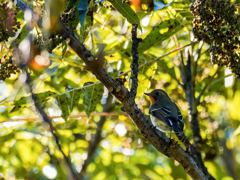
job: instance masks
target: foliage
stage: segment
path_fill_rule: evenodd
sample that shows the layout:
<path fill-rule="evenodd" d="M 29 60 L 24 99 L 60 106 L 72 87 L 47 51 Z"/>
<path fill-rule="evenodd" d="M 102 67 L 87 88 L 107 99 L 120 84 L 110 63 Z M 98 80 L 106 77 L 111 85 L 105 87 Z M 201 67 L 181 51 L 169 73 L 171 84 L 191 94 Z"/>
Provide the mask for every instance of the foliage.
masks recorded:
<path fill-rule="evenodd" d="M 48 37 L 48 31 L 36 24 L 31 32 L 27 31 L 23 13 L 16 11 L 16 18 L 23 22 L 14 39 L 4 38 L 4 42 L 1 46 L 1 57 L 11 57 L 16 58 L 15 49 L 15 42 L 20 48 L 26 37 L 32 36 L 36 45 L 41 47 L 38 54 L 50 61 L 49 66 L 43 66 L 41 71 L 30 66 L 28 70 L 31 75 L 34 92 L 40 105 L 51 118 L 57 134 L 60 138 L 60 143 L 64 152 L 71 160 L 76 170 L 80 171 L 82 166 L 88 155 L 88 147 L 96 132 L 101 129 L 101 140 L 95 151 L 93 158 L 87 168 L 86 178 L 94 180 L 109 179 L 191 179 L 179 164 L 179 163 L 161 154 L 151 145 L 146 141 L 130 118 L 124 114 L 119 113 L 121 106 L 118 101 L 114 98 L 110 111 L 113 115 L 107 116 L 102 128 L 98 127 L 102 118 L 100 114 L 103 110 L 107 95 L 106 91 L 91 72 L 87 71 L 83 63 L 72 50 L 63 45 L 64 37 Z M 239 147 L 239 123 L 240 115 L 239 110 L 240 84 L 223 66 L 219 71 L 217 66 L 210 63 L 209 44 L 200 42 L 187 47 L 179 52 L 171 53 L 167 56 L 142 67 L 139 70 L 139 84 L 137 92 L 136 102 L 143 112 L 148 115 L 149 103 L 143 93 L 158 88 L 164 89 L 175 103 L 179 106 L 184 118 L 185 126 L 184 132 L 192 142 L 192 132 L 188 118 L 188 105 L 182 86 L 185 66 L 189 56 L 191 60 L 194 86 L 194 94 L 196 98 L 206 89 L 199 98 L 199 103 L 197 107 L 201 132 L 203 140 L 201 150 L 204 162 L 210 173 L 217 179 L 236 179 L 240 176 Z M 194 18 L 189 10 L 190 0 L 164 1 L 165 7 L 154 12 L 149 1 L 145 1 L 138 5 L 135 1 L 125 2 L 115 1 L 91 1 L 88 5 L 83 30 L 79 24 L 79 15 L 76 11 L 79 1 L 69 1 L 67 8 L 60 11 L 61 18 L 94 55 L 99 51 L 99 44 L 103 44 L 106 62 L 105 67 L 108 73 L 114 78 L 119 77 L 125 79 L 124 83 L 126 87 L 130 87 L 130 73 L 119 75 L 130 70 L 131 60 L 131 23 L 138 23 L 142 29 L 137 30 L 143 40 L 139 47 L 139 64 L 141 65 L 176 48 L 189 44 L 192 37 L 192 22 Z M 58 149 L 48 127 L 42 121 L 33 104 L 28 87 L 25 83 L 25 74 L 23 70 L 0 82 L 0 121 L 0 179 L 71 179 L 62 155 Z M 32 5 L 39 13 L 44 10 L 43 1 L 34 1 Z M 47 57 L 43 53 L 46 49 L 50 52 Z M 57 171 L 56 177 L 51 177 L 54 171 Z"/>
<path fill-rule="evenodd" d="M 20 71 L 16 64 L 14 62 L 13 64 L 12 57 L 13 56 L 6 57 L 5 55 L 2 60 L 1 58 L 0 61 L 0 68 L 1 66 L 0 73 L 0 80 L 4 80 L 10 77 L 12 73 L 13 74 L 16 74 L 17 72 L 21 72 Z"/>

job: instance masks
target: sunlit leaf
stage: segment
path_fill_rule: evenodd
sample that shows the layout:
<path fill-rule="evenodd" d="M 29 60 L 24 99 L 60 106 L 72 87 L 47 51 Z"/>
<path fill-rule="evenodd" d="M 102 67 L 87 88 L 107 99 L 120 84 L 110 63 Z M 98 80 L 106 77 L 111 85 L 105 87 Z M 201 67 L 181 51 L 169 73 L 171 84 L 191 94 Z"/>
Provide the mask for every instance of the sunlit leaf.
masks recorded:
<path fill-rule="evenodd" d="M 127 19 L 129 23 L 134 24 L 138 24 L 138 28 L 142 29 L 140 23 L 140 21 L 137 15 L 132 9 L 129 5 L 128 3 L 123 3 L 122 0 L 111 0 L 112 5 L 116 8 L 119 13 L 121 13 L 121 15 Z"/>
<path fill-rule="evenodd" d="M 161 43 L 173 35 L 181 29 L 184 27 L 179 23 L 180 22 L 176 19 L 170 19 L 165 21 L 164 21 L 154 27 L 153 28 L 152 30 L 147 36 L 139 45 L 138 51 L 141 52 L 142 52 Z"/>
<path fill-rule="evenodd" d="M 138 86 L 137 93 L 137 97 L 141 97 L 146 90 L 147 89 L 150 87 L 151 83 L 151 76 L 154 75 L 157 68 L 157 63 L 155 63 L 157 62 L 146 65 L 143 67 L 139 69 L 138 80 Z M 140 64 L 144 64 L 142 63 L 140 62 Z"/>

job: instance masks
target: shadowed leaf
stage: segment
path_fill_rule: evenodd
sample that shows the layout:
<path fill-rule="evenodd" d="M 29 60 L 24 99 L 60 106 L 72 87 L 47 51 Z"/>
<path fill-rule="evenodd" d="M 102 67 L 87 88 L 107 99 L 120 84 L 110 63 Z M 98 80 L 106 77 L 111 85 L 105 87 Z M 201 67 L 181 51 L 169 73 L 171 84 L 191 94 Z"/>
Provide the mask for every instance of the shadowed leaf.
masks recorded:
<path fill-rule="evenodd" d="M 98 84 L 84 89 L 83 92 L 83 100 L 85 107 L 85 111 L 88 117 L 90 116 L 91 112 L 95 111 L 96 107 L 96 105 L 100 103 L 104 89 L 102 84 Z M 92 82 L 88 82 L 83 85 L 85 86 L 91 84 L 92 84 Z"/>

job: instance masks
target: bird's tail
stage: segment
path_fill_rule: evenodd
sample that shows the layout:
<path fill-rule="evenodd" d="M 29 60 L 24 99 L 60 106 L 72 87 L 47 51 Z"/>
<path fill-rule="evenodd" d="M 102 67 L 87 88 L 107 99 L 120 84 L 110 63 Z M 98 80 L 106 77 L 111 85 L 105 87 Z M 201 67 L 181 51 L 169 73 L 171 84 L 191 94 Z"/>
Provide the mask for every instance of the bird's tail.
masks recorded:
<path fill-rule="evenodd" d="M 183 132 L 183 129 L 184 125 L 181 121 L 182 124 L 179 123 L 181 122 L 172 117 L 171 119 L 172 125 L 172 127 L 174 131 L 176 134 L 179 133 Z"/>

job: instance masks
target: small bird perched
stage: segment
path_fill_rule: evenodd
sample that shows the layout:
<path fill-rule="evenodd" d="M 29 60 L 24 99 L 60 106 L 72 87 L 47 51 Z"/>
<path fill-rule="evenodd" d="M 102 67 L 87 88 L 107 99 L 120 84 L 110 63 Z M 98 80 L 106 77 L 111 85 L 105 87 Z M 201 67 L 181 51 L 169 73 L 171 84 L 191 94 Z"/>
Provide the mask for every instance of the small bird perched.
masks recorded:
<path fill-rule="evenodd" d="M 165 91 L 160 89 L 156 89 L 149 93 L 143 93 L 146 95 L 150 97 L 150 99 L 151 105 L 149 110 L 150 118 L 152 122 L 157 128 L 163 132 L 171 132 L 173 128 L 175 133 L 179 133 L 183 132 L 184 125 L 183 118 L 179 109 L 177 105 L 173 102 Z"/>

